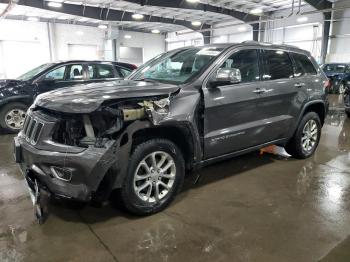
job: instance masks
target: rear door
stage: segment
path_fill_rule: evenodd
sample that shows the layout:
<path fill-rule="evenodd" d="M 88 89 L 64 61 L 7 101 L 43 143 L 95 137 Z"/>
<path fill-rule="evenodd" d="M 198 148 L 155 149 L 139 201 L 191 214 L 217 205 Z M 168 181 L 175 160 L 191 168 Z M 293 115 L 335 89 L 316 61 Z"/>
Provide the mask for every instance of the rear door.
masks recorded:
<path fill-rule="evenodd" d="M 235 68 L 241 70 L 242 79 L 241 83 L 224 85 L 216 87 L 210 87 L 208 83 L 203 89 L 205 106 L 204 113 L 204 148 L 205 158 L 209 158 L 251 147 L 260 144 L 262 141 L 259 132 L 264 116 L 257 108 L 261 96 L 254 91 L 261 85 L 260 78 L 258 52 L 256 49 L 245 49 L 243 50 L 236 50 L 227 55 L 223 63 L 218 65 L 210 74 L 209 79 L 209 83 L 211 78 L 214 77 L 219 68 Z"/>
<path fill-rule="evenodd" d="M 119 71 L 110 63 L 91 63 L 87 65 L 87 70 L 88 82 L 90 83 L 95 82 L 112 81 L 114 80 L 123 78 L 123 77 Z"/>
<path fill-rule="evenodd" d="M 258 106 L 257 110 L 261 112 L 265 117 L 265 125 L 261 127 L 260 135 L 266 142 L 270 142 L 285 138 L 289 135 L 288 131 L 293 127 L 299 112 L 300 105 L 305 99 L 305 84 L 303 79 L 298 79 L 294 77 L 294 70 L 292 60 L 288 52 L 284 50 L 266 49 L 260 51 L 261 62 L 263 71 L 263 80 L 261 93 L 262 99 Z"/>

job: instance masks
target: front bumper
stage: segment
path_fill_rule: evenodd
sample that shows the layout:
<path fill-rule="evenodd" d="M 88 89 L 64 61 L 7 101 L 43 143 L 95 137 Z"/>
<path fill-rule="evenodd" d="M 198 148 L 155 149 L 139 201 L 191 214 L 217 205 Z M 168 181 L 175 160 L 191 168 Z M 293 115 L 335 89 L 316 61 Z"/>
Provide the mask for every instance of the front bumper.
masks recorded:
<path fill-rule="evenodd" d="M 14 156 L 28 184 L 29 188 L 33 191 L 34 187 L 33 181 L 38 181 L 40 188 L 45 190 L 55 197 L 66 198 L 82 201 L 88 201 L 92 198 L 92 193 L 96 191 L 100 182 L 109 168 L 114 164 L 116 160 L 114 156 L 115 148 L 115 144 L 113 140 L 106 143 L 104 148 L 89 147 L 78 153 L 70 153 L 56 152 L 39 149 L 27 142 L 25 138 L 19 134 L 14 140 Z M 52 170 L 54 167 L 71 171 L 71 179 L 67 181 L 58 178 Z"/>

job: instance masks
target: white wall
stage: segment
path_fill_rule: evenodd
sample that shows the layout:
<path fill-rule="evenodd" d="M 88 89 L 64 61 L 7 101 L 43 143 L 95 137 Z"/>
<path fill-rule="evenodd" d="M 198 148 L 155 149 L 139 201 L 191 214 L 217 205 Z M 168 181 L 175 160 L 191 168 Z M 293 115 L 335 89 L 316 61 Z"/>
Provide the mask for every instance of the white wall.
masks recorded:
<path fill-rule="evenodd" d="M 165 36 L 160 34 L 154 34 L 137 32 L 125 31 L 119 31 L 119 36 L 118 41 L 120 46 L 131 47 L 143 48 L 143 64 L 149 60 L 159 54 L 165 52 Z M 126 39 L 125 36 L 126 35 L 132 36 L 130 39 Z M 128 62 L 127 60 L 122 62 Z"/>
<path fill-rule="evenodd" d="M 253 34 L 252 27 L 249 25 L 232 25 L 233 23 L 232 22 L 228 23 L 227 22 L 225 23 L 221 23 L 214 26 L 213 25 L 212 38 L 212 43 L 239 43 L 245 41 L 254 39 L 253 38 Z"/>
<path fill-rule="evenodd" d="M 333 12 L 333 20 L 342 20 L 340 21 L 333 21 L 331 28 L 331 37 L 329 45 L 329 49 L 327 57 L 327 62 L 350 62 L 350 9 L 344 9 L 344 10 Z M 339 1 L 335 3 L 335 8 L 350 7 L 350 1 L 346 0 L 342 0 L 344 1 Z"/>
<path fill-rule="evenodd" d="M 310 14 L 303 16 L 308 18 L 308 22 L 300 23 L 296 20 L 302 15 L 293 15 L 289 17 L 288 16 L 292 10 L 282 10 L 273 14 L 274 17 L 286 17 L 283 19 L 281 19 L 264 23 L 265 29 L 265 33 L 262 34 L 262 41 L 267 42 L 278 44 L 286 44 L 295 46 L 308 51 L 313 55 L 316 60 L 320 62 L 321 58 L 321 44 L 323 28 L 323 15 L 320 13 Z M 302 6 L 301 13 L 314 10 L 311 6 Z M 294 10 L 295 12 L 298 10 Z"/>
<path fill-rule="evenodd" d="M 2 19 L 4 20 L 0 20 L 0 78 L 9 77 L 16 77 L 34 67 L 46 62 L 50 61 L 49 45 L 47 33 L 47 23 L 40 23 L 24 21 L 17 21 Z"/>
<path fill-rule="evenodd" d="M 53 60 L 83 59 L 89 60 L 90 59 L 104 59 L 105 31 L 100 29 L 96 27 L 92 27 L 76 25 L 66 24 L 53 24 L 52 28 L 53 30 L 53 50 L 54 56 Z M 85 58 L 78 54 L 74 55 L 69 53 L 69 45 L 75 45 L 82 46 L 95 47 L 97 53 L 91 54 L 87 53 Z"/>
<path fill-rule="evenodd" d="M 105 59 L 112 60 L 112 45 L 109 37 L 117 38 L 119 46 L 134 47 L 138 47 L 143 48 L 143 62 L 144 62 L 165 51 L 165 35 L 122 31 L 119 34 L 118 29 L 113 29 L 111 34 L 107 35 L 105 30 L 100 29 L 96 27 L 67 24 L 57 24 L 41 22 L 34 22 L 2 19 L 0 22 L 0 78 L 14 78 L 39 65 L 51 61 L 77 59 L 98 59 L 103 60 Z M 132 39 L 125 39 L 124 34 L 132 35 Z M 51 54 L 50 51 L 50 43 L 51 45 Z"/>
<path fill-rule="evenodd" d="M 181 30 L 183 31 L 168 33 L 166 39 L 167 43 L 167 50 L 171 50 L 187 46 L 199 46 L 204 44 L 203 34 L 197 32 L 193 32 L 190 30 Z"/>

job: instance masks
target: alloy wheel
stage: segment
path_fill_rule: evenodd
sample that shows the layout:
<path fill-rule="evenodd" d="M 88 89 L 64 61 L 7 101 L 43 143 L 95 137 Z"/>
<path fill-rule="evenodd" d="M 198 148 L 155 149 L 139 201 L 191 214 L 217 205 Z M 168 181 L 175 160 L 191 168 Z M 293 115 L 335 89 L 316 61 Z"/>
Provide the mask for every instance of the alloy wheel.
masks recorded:
<path fill-rule="evenodd" d="M 305 151 L 310 152 L 313 150 L 316 144 L 318 137 L 318 128 L 317 124 L 315 120 L 311 119 L 304 126 L 301 140 L 302 146 Z"/>
<path fill-rule="evenodd" d="M 148 155 L 142 159 L 138 165 L 134 174 L 134 190 L 137 196 L 142 200 L 150 203 L 157 202 L 165 197 L 170 191 L 174 185 L 176 174 L 176 168 L 174 160 L 172 156 L 167 153 L 163 151 L 157 151 Z"/>

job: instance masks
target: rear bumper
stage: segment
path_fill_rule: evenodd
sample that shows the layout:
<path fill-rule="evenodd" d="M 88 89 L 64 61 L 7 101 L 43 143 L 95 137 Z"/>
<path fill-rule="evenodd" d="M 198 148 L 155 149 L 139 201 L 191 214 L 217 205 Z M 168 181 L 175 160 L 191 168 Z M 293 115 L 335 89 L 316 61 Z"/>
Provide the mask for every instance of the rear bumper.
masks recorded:
<path fill-rule="evenodd" d="M 90 147 L 79 153 L 65 153 L 40 150 L 31 145 L 23 138 L 20 135 L 14 138 L 14 156 L 31 190 L 35 190 L 33 182 L 37 180 L 41 189 L 48 191 L 52 195 L 56 197 L 72 199 L 80 201 L 89 201 L 93 193 L 97 188 L 104 175 L 114 162 L 112 155 L 114 144 L 110 143 L 104 148 L 100 148 Z M 68 181 L 58 177 L 54 170 L 55 167 L 61 170 L 67 170 L 71 177 Z"/>

